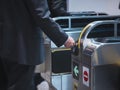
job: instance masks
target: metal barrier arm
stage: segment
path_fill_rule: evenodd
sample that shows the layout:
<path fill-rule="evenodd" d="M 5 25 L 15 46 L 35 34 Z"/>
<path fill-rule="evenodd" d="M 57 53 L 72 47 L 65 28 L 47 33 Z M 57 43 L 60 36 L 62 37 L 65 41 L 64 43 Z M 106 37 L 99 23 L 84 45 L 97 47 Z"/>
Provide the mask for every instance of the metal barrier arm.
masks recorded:
<path fill-rule="evenodd" d="M 101 25 L 102 26 L 111 24 L 112 26 L 113 24 L 113 31 L 114 29 L 113 34 L 114 32 L 113 37 L 118 37 L 117 32 L 117 26 L 119 22 L 120 24 L 120 21 L 116 20 L 106 20 L 104 21 L 95 21 L 87 25 L 82 31 L 78 40 L 78 48 L 80 48 L 81 39 L 85 41 L 86 39 L 87 41 L 88 37 L 92 31 L 96 29 L 96 27 L 100 26 Z M 90 37 L 88 38 L 96 38 L 98 37 L 93 37 L 95 36 L 92 37 L 92 36 Z M 109 35 L 105 37 L 111 37 L 111 35 L 109 36 Z M 105 27 L 103 31 L 106 30 L 106 29 Z M 101 32 L 99 31 L 95 30 L 98 32 Z M 105 36 L 100 36 L 103 37 Z M 108 27 L 107 30 L 108 29 L 109 29 Z M 103 28 L 102 27 L 102 29 L 103 29 Z M 105 32 L 104 31 L 104 33 L 105 33 Z M 94 34 L 94 33 L 93 32 L 93 34 Z M 98 36 L 99 36 L 99 35 L 98 34 Z"/>
<path fill-rule="evenodd" d="M 62 27 L 63 31 L 65 29 L 69 29 L 68 30 L 72 28 L 79 28 L 84 27 L 88 24 L 94 21 L 103 20 L 112 20 L 119 19 L 120 17 L 120 15 L 111 16 L 105 15 L 107 16 L 71 16 L 57 17 L 53 18 L 53 20 L 57 22 L 58 21 L 62 20 L 66 20 L 67 26 L 66 27 Z M 64 23 L 66 22 L 62 22 L 62 25 Z M 61 26 L 61 23 L 59 23 L 60 24 Z"/>

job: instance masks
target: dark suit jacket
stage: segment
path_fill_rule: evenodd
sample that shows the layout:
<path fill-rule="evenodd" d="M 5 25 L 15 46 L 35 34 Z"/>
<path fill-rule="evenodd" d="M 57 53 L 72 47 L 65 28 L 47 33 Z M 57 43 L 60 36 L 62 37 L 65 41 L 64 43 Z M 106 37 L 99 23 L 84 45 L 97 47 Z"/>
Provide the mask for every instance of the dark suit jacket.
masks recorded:
<path fill-rule="evenodd" d="M 0 32 L 0 54 L 2 58 L 6 58 L 6 60 L 8 60 L 13 61 L 17 63 L 24 64 L 34 65 L 38 64 L 42 62 L 41 57 L 43 46 L 43 42 L 41 34 L 41 31 L 43 31 L 58 47 L 64 44 L 68 37 L 68 35 L 61 31 L 61 29 L 58 24 L 53 21 L 49 16 L 50 13 L 47 5 L 47 1 L 45 0 L 1 0 L 2 2 L 2 19 L 0 22 L 2 22 Z"/>
<path fill-rule="evenodd" d="M 49 9 L 51 13 L 50 17 L 51 16 L 52 17 L 65 16 L 70 16 L 70 14 L 71 13 L 67 12 L 66 7 L 67 9 L 66 4 L 67 1 L 65 0 L 47 0 L 48 2 Z"/>

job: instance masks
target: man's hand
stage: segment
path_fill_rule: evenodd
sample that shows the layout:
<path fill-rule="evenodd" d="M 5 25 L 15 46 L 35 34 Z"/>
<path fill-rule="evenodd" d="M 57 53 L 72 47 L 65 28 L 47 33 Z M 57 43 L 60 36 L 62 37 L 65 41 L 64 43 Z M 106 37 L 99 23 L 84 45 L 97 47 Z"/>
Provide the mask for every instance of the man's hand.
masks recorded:
<path fill-rule="evenodd" d="M 69 36 L 67 40 L 64 45 L 66 48 L 72 48 L 70 47 L 74 46 L 75 42 L 72 37 Z"/>

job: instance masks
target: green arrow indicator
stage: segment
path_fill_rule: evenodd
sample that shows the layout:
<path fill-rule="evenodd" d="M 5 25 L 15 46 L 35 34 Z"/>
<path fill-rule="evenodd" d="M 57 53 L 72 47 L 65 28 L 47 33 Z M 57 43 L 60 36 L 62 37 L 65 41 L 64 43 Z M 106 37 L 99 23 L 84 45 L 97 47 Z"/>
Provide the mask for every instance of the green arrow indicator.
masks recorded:
<path fill-rule="evenodd" d="M 77 66 L 74 67 L 74 72 L 77 77 L 79 73 L 79 71 Z"/>

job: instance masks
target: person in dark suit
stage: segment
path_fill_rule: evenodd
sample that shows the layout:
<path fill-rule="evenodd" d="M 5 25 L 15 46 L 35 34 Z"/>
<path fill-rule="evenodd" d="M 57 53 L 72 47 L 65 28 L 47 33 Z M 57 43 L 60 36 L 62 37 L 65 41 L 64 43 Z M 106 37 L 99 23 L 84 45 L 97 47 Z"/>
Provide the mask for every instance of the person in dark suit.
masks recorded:
<path fill-rule="evenodd" d="M 0 77 L 0 90 L 34 90 L 35 88 L 33 81 L 33 78 L 35 66 L 43 62 L 43 60 L 44 60 L 42 55 L 44 50 L 42 44 L 43 46 L 43 40 L 41 32 L 42 30 L 59 48 L 61 45 L 65 45 L 65 47 L 72 47 L 74 44 L 74 40 L 69 36 L 66 33 L 62 32 L 60 26 L 52 20 L 49 16 L 50 14 L 46 0 L 1 0 L 0 3 L 0 51 Z M 1 82 L 5 81 L 4 82 L 4 83 Z"/>
<path fill-rule="evenodd" d="M 71 16 L 71 14 L 69 12 L 68 13 L 66 9 L 67 7 L 66 1 L 67 2 L 66 0 L 47 0 L 48 2 L 49 9 L 51 13 L 50 17 L 51 16 L 52 17 L 65 16 Z"/>

